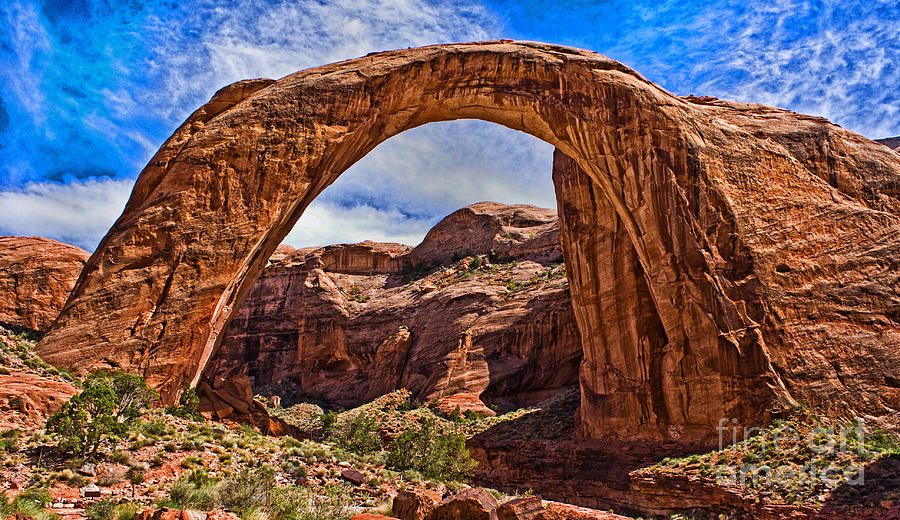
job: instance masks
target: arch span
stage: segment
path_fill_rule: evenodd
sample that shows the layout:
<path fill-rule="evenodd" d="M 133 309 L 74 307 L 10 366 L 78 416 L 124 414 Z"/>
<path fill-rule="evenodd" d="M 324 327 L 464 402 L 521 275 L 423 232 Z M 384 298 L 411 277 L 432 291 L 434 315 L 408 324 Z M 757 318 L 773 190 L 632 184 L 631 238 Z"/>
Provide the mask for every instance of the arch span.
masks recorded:
<path fill-rule="evenodd" d="M 859 284 L 864 270 L 886 283 L 890 273 L 875 257 L 845 277 L 849 259 L 826 254 L 863 228 L 873 230 L 854 251 L 869 250 L 893 232 L 889 245 L 897 252 L 897 199 L 882 189 L 900 173 L 897 156 L 822 120 L 763 107 L 673 96 L 618 62 L 588 51 L 539 43 L 505 41 L 435 46 L 386 52 L 302 71 L 278 80 L 249 80 L 225 87 L 186 120 L 141 173 L 125 210 L 91 258 L 51 332 L 40 342 L 39 353 L 50 362 L 83 371 L 104 366 L 139 371 L 170 401 L 187 384 L 195 381 L 216 347 L 222 330 L 273 252 L 310 202 L 346 169 L 387 138 L 428 122 L 467 118 L 483 119 L 531 134 L 558 148 L 555 177 L 578 324 L 584 336 L 581 429 L 589 437 L 616 435 L 696 439 L 713 437 L 718 418 L 732 417 L 747 426 L 792 403 L 794 396 L 825 401 L 846 391 L 836 383 L 834 371 L 807 342 L 828 339 L 802 314 L 815 307 L 813 295 L 802 292 L 810 277 L 836 297 L 843 283 Z M 886 370 L 897 369 L 898 330 L 868 328 L 854 321 L 855 333 L 824 357 L 849 349 L 873 349 L 864 356 L 889 360 Z M 873 395 L 880 385 L 860 376 L 866 392 L 852 403 L 882 417 L 890 407 Z M 887 297 L 857 303 L 892 323 Z M 823 377 L 818 394 L 790 384 L 798 377 Z M 868 153 L 870 179 L 865 179 L 855 158 Z M 881 334 L 883 345 L 874 346 L 874 334 Z"/>

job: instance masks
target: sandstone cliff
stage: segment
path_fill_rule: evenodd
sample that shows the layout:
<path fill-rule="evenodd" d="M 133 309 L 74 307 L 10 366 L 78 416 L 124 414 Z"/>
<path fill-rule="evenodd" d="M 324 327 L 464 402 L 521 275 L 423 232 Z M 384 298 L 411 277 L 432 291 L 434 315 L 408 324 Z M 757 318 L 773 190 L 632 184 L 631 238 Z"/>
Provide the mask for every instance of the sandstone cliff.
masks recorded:
<path fill-rule="evenodd" d="M 556 212 L 535 207 L 480 203 L 457 211 L 440 222 L 415 249 L 395 244 L 364 243 L 298 250 L 274 256 L 225 333 L 224 341 L 206 373 L 209 378 L 246 371 L 258 391 L 279 393 L 283 399 L 302 394 L 341 406 L 358 405 L 397 388 L 407 388 L 423 399 L 453 393 L 470 394 L 502 407 L 521 406 L 539 401 L 566 386 L 577 384 L 581 345 L 571 306 L 558 239 Z"/>
<path fill-rule="evenodd" d="M 41 331 L 48 329 L 65 303 L 68 296 L 89 256 L 87 252 L 77 247 L 40 237 L 0 237 L 0 321 Z"/>

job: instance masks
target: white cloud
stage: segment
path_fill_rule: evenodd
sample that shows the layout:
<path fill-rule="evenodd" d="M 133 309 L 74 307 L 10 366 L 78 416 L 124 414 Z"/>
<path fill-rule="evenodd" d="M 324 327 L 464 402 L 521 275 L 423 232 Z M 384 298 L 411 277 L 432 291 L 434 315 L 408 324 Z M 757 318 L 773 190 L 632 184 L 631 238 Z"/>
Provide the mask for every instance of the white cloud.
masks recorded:
<path fill-rule="evenodd" d="M 298 247 L 368 239 L 417 244 L 431 226 L 444 216 L 466 205 L 486 200 L 504 203 L 525 203 L 554 209 L 556 205 L 551 176 L 553 146 L 519 132 L 481 121 L 454 121 L 424 125 L 391 138 L 354 165 L 321 195 L 295 225 L 289 243 Z M 315 209 L 317 216 L 327 211 L 332 219 L 308 216 Z M 346 217 L 336 218 L 342 212 L 347 212 Z"/>
<path fill-rule="evenodd" d="M 300 221 L 283 241 L 295 247 L 318 246 L 342 243 L 354 243 L 369 240 L 384 242 L 397 242 L 415 246 L 419 243 L 433 223 L 428 219 L 410 217 L 394 209 L 379 209 L 365 204 L 349 208 L 339 207 L 320 199 L 313 202 L 304 213 Z"/>
<path fill-rule="evenodd" d="M 0 221 L 0 234 L 20 236 L 43 236 L 79 246 L 89 251 L 93 250 L 112 224 L 121 213 L 130 194 L 134 181 L 129 179 L 96 178 L 80 181 L 71 181 L 64 184 L 48 182 L 30 183 L 19 189 L 0 190 L 0 206 L 3 210 L 3 217 Z"/>

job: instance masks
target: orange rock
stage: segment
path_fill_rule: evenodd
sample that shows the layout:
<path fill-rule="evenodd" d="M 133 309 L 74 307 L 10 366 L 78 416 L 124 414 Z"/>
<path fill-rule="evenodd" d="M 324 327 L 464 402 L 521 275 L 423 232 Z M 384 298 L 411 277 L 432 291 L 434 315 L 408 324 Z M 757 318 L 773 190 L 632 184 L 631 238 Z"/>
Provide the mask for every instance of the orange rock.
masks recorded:
<path fill-rule="evenodd" d="M 497 516 L 498 520 L 532 520 L 538 517 L 538 515 L 544 511 L 542 500 L 540 496 L 530 496 L 511 500 L 501 505 L 497 509 Z"/>
<path fill-rule="evenodd" d="M 443 500 L 432 512 L 427 515 L 426 520 L 490 520 L 496 518 L 497 500 L 486 490 L 479 488 L 470 488 L 462 491 Z"/>
<path fill-rule="evenodd" d="M 41 331 L 49 329 L 67 298 L 89 256 L 87 252 L 77 247 L 40 237 L 0 237 L 0 321 Z"/>
<path fill-rule="evenodd" d="M 435 491 L 425 490 L 399 490 L 392 503 L 392 514 L 400 520 L 424 520 L 427 515 L 441 502 L 441 494 Z"/>
<path fill-rule="evenodd" d="M 377 514 L 365 513 L 361 513 L 353 516 L 350 520 L 398 520 L 398 519 Z"/>
<path fill-rule="evenodd" d="M 28 431 L 43 427 L 48 417 L 59 410 L 66 401 L 73 395 L 79 392 L 77 388 L 67 382 L 25 371 L 12 371 L 8 374 L 0 374 L 0 429 L 16 429 Z"/>
<path fill-rule="evenodd" d="M 443 396 L 436 399 L 430 406 L 444 414 L 448 415 L 457 410 L 461 413 L 472 412 L 486 416 L 496 416 L 495 412 L 489 408 L 481 401 L 477 395 L 468 393 L 457 393 Z"/>

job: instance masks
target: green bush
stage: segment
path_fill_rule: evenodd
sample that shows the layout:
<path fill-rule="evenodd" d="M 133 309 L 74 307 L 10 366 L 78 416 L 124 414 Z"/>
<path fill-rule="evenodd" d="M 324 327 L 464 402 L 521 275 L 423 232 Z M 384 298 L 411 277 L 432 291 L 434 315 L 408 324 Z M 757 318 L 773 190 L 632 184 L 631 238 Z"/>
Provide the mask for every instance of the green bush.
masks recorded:
<path fill-rule="evenodd" d="M 377 433 L 378 424 L 375 418 L 362 413 L 358 414 L 340 428 L 335 437 L 336 444 L 342 449 L 362 455 L 369 454 L 381 450 L 382 445 Z"/>
<path fill-rule="evenodd" d="M 406 430 L 391 444 L 387 457 L 387 464 L 397 470 L 414 470 L 429 478 L 437 480 L 463 480 L 468 476 L 477 464 L 471 457 L 466 445 L 465 434 L 451 432 L 443 433 L 437 430 L 434 419 L 427 418 L 422 420 L 420 427 Z"/>
<path fill-rule="evenodd" d="M 102 500 L 88 505 L 85 509 L 85 516 L 90 520 L 116 520 L 116 510 L 117 504 L 110 500 Z"/>
<path fill-rule="evenodd" d="M 171 415 L 187 419 L 201 420 L 202 416 L 199 412 L 199 406 L 200 400 L 194 388 L 188 387 L 182 391 L 177 405 L 166 408 L 166 412 Z"/>
<path fill-rule="evenodd" d="M 14 429 L 2 431 L 4 432 L 0 436 L 0 453 L 12 453 L 18 451 L 18 443 L 21 437 L 21 431 Z"/>
<path fill-rule="evenodd" d="M 321 427 L 323 431 L 326 436 L 330 436 L 334 431 L 337 423 L 338 413 L 334 411 L 330 410 L 323 413 L 319 416 Z"/>

